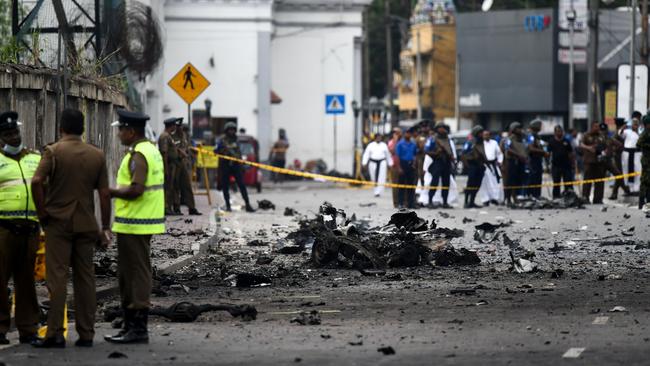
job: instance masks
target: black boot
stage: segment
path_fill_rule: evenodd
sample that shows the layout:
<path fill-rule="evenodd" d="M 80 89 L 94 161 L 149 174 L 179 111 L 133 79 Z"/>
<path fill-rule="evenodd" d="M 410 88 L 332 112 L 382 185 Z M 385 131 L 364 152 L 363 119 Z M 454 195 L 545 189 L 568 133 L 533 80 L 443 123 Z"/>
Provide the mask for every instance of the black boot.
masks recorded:
<path fill-rule="evenodd" d="M 66 344 L 65 338 L 61 334 L 56 336 L 47 338 L 38 339 L 32 342 L 31 345 L 36 348 L 65 348 Z"/>
<path fill-rule="evenodd" d="M 9 340 L 6 338 L 6 334 L 4 333 L 0 333 L 0 345 L 5 345 L 10 344 Z"/>
<path fill-rule="evenodd" d="M 148 309 L 142 309 L 140 310 L 129 310 L 130 314 L 130 322 L 126 331 L 122 331 L 115 336 L 106 336 L 105 340 L 112 343 L 125 344 L 144 343 L 148 343 L 149 340 L 147 327 L 148 319 Z"/>
<path fill-rule="evenodd" d="M 251 212 L 249 213 L 255 212 L 255 210 L 250 204 L 247 200 L 246 203 L 245 208 L 246 212 Z"/>
<path fill-rule="evenodd" d="M 115 338 L 122 337 L 133 327 L 133 310 L 124 308 L 123 311 L 123 315 L 122 328 L 117 334 L 112 336 L 110 335 L 105 335 L 104 338 L 107 341 L 111 342 L 111 339 Z"/>
<path fill-rule="evenodd" d="M 190 208 L 188 212 L 190 216 L 191 215 L 195 215 L 197 216 L 202 214 L 195 208 Z"/>

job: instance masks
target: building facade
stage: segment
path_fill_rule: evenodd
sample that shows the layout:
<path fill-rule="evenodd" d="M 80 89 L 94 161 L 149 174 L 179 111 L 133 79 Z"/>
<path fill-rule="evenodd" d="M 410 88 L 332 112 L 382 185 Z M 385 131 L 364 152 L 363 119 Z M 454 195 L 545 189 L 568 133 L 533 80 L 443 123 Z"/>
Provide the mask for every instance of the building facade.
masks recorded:
<path fill-rule="evenodd" d="M 164 60 L 157 73 L 148 79 L 143 94 L 147 111 L 158 131 L 162 130 L 162 120 L 170 116 L 188 116 L 188 106 L 166 83 L 189 61 L 212 83 L 191 106 L 192 111 L 205 110 L 205 99 L 212 101 L 210 115 L 214 120 L 235 119 L 239 126 L 260 141 L 260 160 L 266 160 L 271 144 L 277 137 L 277 130 L 284 127 L 290 140 L 288 160 L 299 159 L 303 162 L 313 159 L 323 159 L 330 168 L 334 168 L 333 117 L 325 115 L 325 94 L 342 94 L 346 96 L 346 113 L 337 116 L 337 170 L 351 174 L 354 158 L 353 145 L 355 121 L 350 106 L 352 100 L 361 100 L 361 57 L 362 13 L 369 0 L 212 0 L 203 1 L 168 0 L 149 2 L 160 21 L 164 35 L 165 53 Z M 272 104 L 272 94 L 275 101 L 283 101 L 278 104 Z"/>
<path fill-rule="evenodd" d="M 546 131 L 551 131 L 554 125 L 559 124 L 568 127 L 569 92 L 568 87 L 568 65 L 559 61 L 560 46 L 558 10 L 549 8 L 508 11 L 495 11 L 457 14 L 457 40 L 459 67 L 459 108 L 462 116 L 493 130 L 498 131 L 504 130 L 512 121 L 519 121 L 525 124 L 536 118 L 543 120 Z M 621 114 L 616 109 L 617 70 L 619 65 L 629 63 L 629 40 L 631 16 L 629 12 L 601 9 L 599 25 L 598 64 L 598 99 L 599 119 L 613 125 L 614 117 Z M 585 63 L 577 63 L 575 70 L 574 99 L 573 105 L 575 126 L 582 130 L 587 128 L 586 112 L 587 94 L 587 72 Z"/>

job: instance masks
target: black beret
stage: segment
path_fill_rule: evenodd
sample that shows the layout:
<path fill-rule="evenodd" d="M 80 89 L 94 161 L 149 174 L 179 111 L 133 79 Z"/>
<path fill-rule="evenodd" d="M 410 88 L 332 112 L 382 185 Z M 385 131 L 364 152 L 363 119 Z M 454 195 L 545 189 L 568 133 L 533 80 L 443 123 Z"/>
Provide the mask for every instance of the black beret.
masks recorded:
<path fill-rule="evenodd" d="M 0 115 L 0 130 L 4 131 L 14 129 L 21 125 L 18 121 L 18 113 L 14 111 L 8 111 L 1 114 Z"/>

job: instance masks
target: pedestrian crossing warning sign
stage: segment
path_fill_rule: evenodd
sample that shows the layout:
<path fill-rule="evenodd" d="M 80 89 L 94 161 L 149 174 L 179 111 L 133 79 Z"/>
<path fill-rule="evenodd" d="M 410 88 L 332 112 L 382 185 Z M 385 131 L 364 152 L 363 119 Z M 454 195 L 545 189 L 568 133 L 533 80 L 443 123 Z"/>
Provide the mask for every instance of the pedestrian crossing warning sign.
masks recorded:
<path fill-rule="evenodd" d="M 345 114 L 345 95 L 338 95 L 332 94 L 330 95 L 326 95 L 325 100 L 326 114 Z"/>
<path fill-rule="evenodd" d="M 168 83 L 168 84 L 187 104 L 191 104 L 211 83 L 189 62 L 184 66 L 182 67 Z"/>

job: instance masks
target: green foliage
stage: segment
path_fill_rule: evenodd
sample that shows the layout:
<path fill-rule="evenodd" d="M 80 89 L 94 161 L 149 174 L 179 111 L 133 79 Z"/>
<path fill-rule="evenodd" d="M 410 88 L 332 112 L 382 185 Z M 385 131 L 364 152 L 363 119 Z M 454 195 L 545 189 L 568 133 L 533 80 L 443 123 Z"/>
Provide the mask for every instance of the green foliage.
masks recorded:
<path fill-rule="evenodd" d="M 4 46 L 9 43 L 11 43 L 11 4 L 10 0 L 0 0 L 0 47 Z"/>
<path fill-rule="evenodd" d="M 9 37 L 1 47 L 0 45 L 0 62 L 7 63 L 19 63 L 20 58 L 22 54 L 26 51 L 26 48 L 21 46 L 17 41 L 15 37 Z"/>
<path fill-rule="evenodd" d="M 390 1 L 390 6 L 391 14 L 406 20 L 410 19 L 413 1 L 409 0 L 374 0 L 368 8 L 368 32 L 370 72 L 370 94 L 374 96 L 383 97 L 386 93 L 386 81 L 387 77 L 386 68 L 386 46 L 385 23 L 385 1 Z M 392 62 L 393 70 L 399 70 L 399 56 L 401 49 L 401 45 L 403 38 L 409 34 L 402 34 L 398 21 L 394 20 L 392 23 Z"/>

